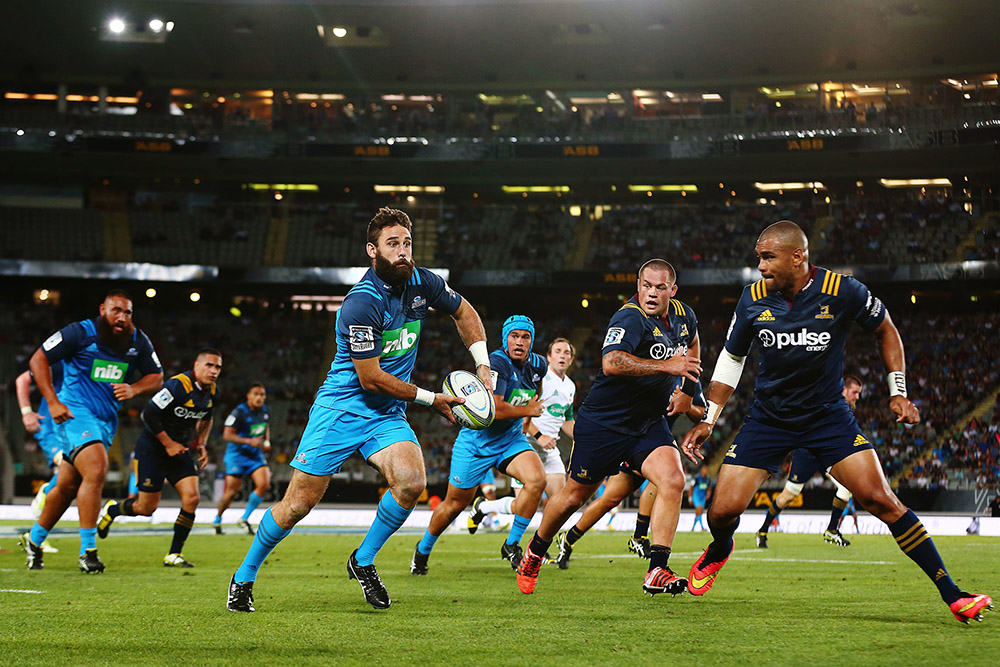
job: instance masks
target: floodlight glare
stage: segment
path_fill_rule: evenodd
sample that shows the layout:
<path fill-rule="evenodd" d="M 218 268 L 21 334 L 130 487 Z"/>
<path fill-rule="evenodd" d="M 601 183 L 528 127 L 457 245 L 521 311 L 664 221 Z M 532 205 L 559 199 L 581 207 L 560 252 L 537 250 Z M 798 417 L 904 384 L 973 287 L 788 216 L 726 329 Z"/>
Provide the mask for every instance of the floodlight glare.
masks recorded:
<path fill-rule="evenodd" d="M 148 26 L 153 32 L 158 33 L 162 31 L 164 27 L 164 23 L 161 19 L 156 18 L 149 20 Z"/>
<path fill-rule="evenodd" d="M 110 21 L 108 25 L 109 29 L 112 33 L 118 34 L 123 33 L 126 27 L 125 22 L 119 18 L 115 18 Z"/>
<path fill-rule="evenodd" d="M 347 34 L 347 28 L 338 26 L 332 29 L 333 35 L 338 38 L 344 38 Z"/>

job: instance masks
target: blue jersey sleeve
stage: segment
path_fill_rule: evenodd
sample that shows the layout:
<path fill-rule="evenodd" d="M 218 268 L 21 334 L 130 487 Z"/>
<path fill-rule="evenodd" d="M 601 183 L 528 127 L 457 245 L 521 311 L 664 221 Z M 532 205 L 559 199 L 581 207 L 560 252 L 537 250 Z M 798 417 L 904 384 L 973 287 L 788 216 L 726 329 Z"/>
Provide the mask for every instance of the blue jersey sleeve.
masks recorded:
<path fill-rule="evenodd" d="M 643 331 L 642 323 L 644 315 L 638 307 L 631 307 L 629 303 L 619 310 L 610 320 L 602 348 L 602 355 L 613 351 L 620 350 L 630 353 L 634 352 L 641 342 Z"/>
<path fill-rule="evenodd" d="M 884 320 L 886 313 L 886 308 L 879 298 L 874 296 L 867 286 L 851 276 L 844 276 L 844 284 L 848 298 L 848 312 L 852 313 L 852 319 L 863 329 L 870 332 L 875 330 Z"/>
<path fill-rule="evenodd" d="M 138 330 L 137 335 L 137 347 L 138 357 L 136 363 L 136 367 L 140 377 L 163 372 L 161 364 L 151 342 L 144 332 Z"/>
<path fill-rule="evenodd" d="M 449 286 L 446 281 L 436 274 L 422 267 L 417 268 L 421 282 L 424 287 L 429 306 L 442 311 L 449 315 L 455 313 L 461 305 L 462 297 Z"/>
<path fill-rule="evenodd" d="M 548 363 L 546 358 L 536 353 L 531 353 L 530 360 L 531 358 L 531 364 L 537 371 L 540 377 L 544 378 L 548 370 Z"/>
<path fill-rule="evenodd" d="M 247 415 L 241 406 L 237 406 L 227 417 L 224 423 L 224 427 L 231 427 L 235 429 L 238 434 L 245 430 L 246 424 L 246 419 Z"/>
<path fill-rule="evenodd" d="M 491 375 L 494 386 L 494 394 L 500 396 L 506 396 L 512 368 L 509 358 L 502 350 L 498 350 L 491 353 L 490 357 Z"/>
<path fill-rule="evenodd" d="M 380 301 L 365 293 L 360 292 L 348 295 L 337 315 L 337 334 L 347 340 L 349 354 L 352 359 L 367 359 L 377 357 L 381 354 L 381 348 L 384 318 Z"/>
<path fill-rule="evenodd" d="M 53 334 L 43 342 L 41 348 L 50 364 L 57 362 L 70 357 L 77 351 L 81 342 L 87 336 L 82 323 L 77 322 L 68 325 Z"/>
<path fill-rule="evenodd" d="M 748 285 L 744 290 L 734 312 L 727 334 L 724 346 L 727 351 L 736 356 L 743 357 L 748 355 L 754 338 L 753 323 L 747 314 L 748 306 L 752 298 L 750 294 L 750 289 Z"/>

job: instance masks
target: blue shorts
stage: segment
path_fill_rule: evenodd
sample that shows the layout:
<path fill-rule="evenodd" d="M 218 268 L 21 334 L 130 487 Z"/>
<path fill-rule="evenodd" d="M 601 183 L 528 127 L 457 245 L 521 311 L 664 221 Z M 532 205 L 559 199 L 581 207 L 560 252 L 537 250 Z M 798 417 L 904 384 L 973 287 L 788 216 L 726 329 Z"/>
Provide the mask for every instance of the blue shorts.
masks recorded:
<path fill-rule="evenodd" d="M 59 446 L 66 460 L 72 463 L 81 448 L 95 442 L 101 442 L 107 450 L 112 443 L 117 426 L 116 422 L 111 423 L 100 419 L 78 406 L 69 408 L 75 417 L 53 426 Z"/>
<path fill-rule="evenodd" d="M 354 452 L 359 451 L 366 460 L 379 451 L 395 443 L 409 441 L 419 444 L 415 434 L 403 415 L 398 413 L 367 417 L 314 404 L 310 410 L 307 424 L 291 466 L 306 473 L 317 476 L 334 474 L 340 470 L 343 464 Z"/>
<path fill-rule="evenodd" d="M 805 449 L 798 449 L 794 451 L 789 473 L 788 482 L 795 484 L 803 484 L 812 478 L 815 473 L 825 469 L 813 453 Z"/>
<path fill-rule="evenodd" d="M 806 431 L 793 431 L 764 424 L 747 416 L 729 451 L 725 455 L 724 464 L 736 465 L 767 470 L 773 473 L 779 469 L 788 452 L 795 449 L 806 450 L 818 464 L 818 469 L 823 470 L 857 452 L 874 448 L 861 431 L 852 412 L 839 411 L 823 416 Z"/>
<path fill-rule="evenodd" d="M 49 465 L 53 466 L 53 459 L 56 453 L 63 451 L 56 430 L 56 426 L 51 417 L 47 402 L 43 399 L 40 404 L 38 412 L 39 416 L 40 429 L 34 436 L 41 449 L 45 455 Z"/>
<path fill-rule="evenodd" d="M 267 465 L 263 451 L 258 448 L 253 448 L 253 452 L 249 453 L 241 447 L 235 446 L 231 443 L 228 443 L 224 458 L 225 472 L 226 476 L 235 476 L 250 475 L 257 469 Z"/>
<path fill-rule="evenodd" d="M 697 507 L 705 507 L 707 496 L 707 494 L 701 494 L 695 493 L 692 497 L 692 506 Z"/>
<path fill-rule="evenodd" d="M 137 474 L 138 476 L 138 463 L 134 456 L 134 452 L 130 455 L 128 467 L 129 468 L 128 487 L 128 496 L 134 496 L 138 495 Z"/>
<path fill-rule="evenodd" d="M 654 423 L 646 433 L 640 436 L 627 435 L 609 429 L 592 421 L 583 415 L 578 415 L 574 428 L 574 443 L 568 468 L 570 477 L 585 485 L 597 484 L 608 475 L 616 474 L 623 462 L 628 463 L 633 474 L 637 474 L 649 453 L 662 446 L 675 446 L 674 438 L 664 420 Z"/>
<path fill-rule="evenodd" d="M 486 472 L 481 484 L 486 485 L 494 485 L 495 487 L 496 481 L 495 476 L 492 468 Z"/>
<path fill-rule="evenodd" d="M 491 441 L 489 447 L 484 450 L 477 446 L 476 440 L 462 432 L 454 444 L 449 475 L 449 483 L 459 489 L 470 489 L 480 484 L 495 466 L 503 473 L 506 467 L 501 465 L 524 451 L 535 451 L 520 429 L 516 428 L 497 439 Z"/>
<path fill-rule="evenodd" d="M 162 491 L 165 480 L 174 485 L 183 478 L 197 476 L 197 468 L 190 448 L 175 456 L 168 455 L 162 443 L 145 428 L 137 440 L 134 451 L 137 473 L 137 491 L 156 493 Z"/>

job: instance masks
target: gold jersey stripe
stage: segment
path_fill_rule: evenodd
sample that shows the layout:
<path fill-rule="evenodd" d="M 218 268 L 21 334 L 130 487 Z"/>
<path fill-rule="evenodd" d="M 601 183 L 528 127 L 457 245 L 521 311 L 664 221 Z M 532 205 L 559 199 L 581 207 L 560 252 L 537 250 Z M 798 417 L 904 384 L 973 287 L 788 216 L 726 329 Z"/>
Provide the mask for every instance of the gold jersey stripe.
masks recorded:
<path fill-rule="evenodd" d="M 178 379 L 184 387 L 186 392 L 190 393 L 193 389 L 192 383 L 190 379 L 187 375 L 182 373 L 175 376 L 170 379 Z"/>
<path fill-rule="evenodd" d="M 839 292 L 840 283 L 842 278 L 842 274 L 835 274 L 835 282 L 833 286 L 833 296 L 837 296 Z"/>
<path fill-rule="evenodd" d="M 821 293 L 829 293 L 828 288 L 832 274 L 830 271 L 826 271 L 824 277 L 823 283 L 821 289 Z"/>

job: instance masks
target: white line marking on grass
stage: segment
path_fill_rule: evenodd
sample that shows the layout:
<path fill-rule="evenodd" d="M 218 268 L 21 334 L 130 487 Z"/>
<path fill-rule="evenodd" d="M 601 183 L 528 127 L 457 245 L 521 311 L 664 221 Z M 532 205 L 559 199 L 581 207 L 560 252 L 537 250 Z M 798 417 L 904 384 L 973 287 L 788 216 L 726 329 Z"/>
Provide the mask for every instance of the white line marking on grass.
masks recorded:
<path fill-rule="evenodd" d="M 737 560 L 747 562 L 753 561 L 764 562 L 813 563 L 836 564 L 862 564 L 885 565 L 896 565 L 897 561 L 876 561 L 854 560 L 820 559 L 773 558 L 734 558 L 730 560 Z"/>
<path fill-rule="evenodd" d="M 12 593 L 35 594 L 41 594 L 45 592 L 43 591 L 33 590 L 13 589 L 0 589 L 0 593 Z"/>

